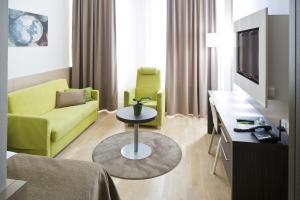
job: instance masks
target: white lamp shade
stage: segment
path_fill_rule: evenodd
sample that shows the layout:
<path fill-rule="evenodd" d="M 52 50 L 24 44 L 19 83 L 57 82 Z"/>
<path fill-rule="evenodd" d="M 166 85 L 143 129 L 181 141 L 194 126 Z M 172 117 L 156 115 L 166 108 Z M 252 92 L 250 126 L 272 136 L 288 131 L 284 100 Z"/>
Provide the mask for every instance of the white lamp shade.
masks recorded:
<path fill-rule="evenodd" d="M 209 47 L 217 47 L 218 45 L 218 38 L 217 33 L 207 33 L 206 36 L 206 46 Z"/>

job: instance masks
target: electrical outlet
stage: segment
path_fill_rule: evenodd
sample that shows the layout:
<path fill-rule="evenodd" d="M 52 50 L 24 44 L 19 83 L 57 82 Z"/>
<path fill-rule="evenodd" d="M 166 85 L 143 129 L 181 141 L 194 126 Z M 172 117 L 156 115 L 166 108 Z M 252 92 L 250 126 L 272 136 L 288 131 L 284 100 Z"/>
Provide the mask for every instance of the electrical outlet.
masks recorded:
<path fill-rule="evenodd" d="M 268 98 L 270 99 L 274 99 L 276 96 L 276 89 L 274 87 L 270 87 L 269 89 L 268 87 Z"/>
<path fill-rule="evenodd" d="M 289 133 L 289 123 L 288 119 L 281 119 L 281 126 L 284 127 L 287 133 L 288 135 Z"/>

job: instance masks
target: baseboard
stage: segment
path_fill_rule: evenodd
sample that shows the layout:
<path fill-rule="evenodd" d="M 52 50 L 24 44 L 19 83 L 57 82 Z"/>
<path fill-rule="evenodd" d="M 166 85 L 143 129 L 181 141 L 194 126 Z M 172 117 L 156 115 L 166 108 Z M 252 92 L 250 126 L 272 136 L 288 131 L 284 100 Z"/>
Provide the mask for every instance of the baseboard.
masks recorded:
<path fill-rule="evenodd" d="M 0 199 L 3 200 L 26 200 L 27 198 L 27 182 L 25 181 L 8 179 L 7 180 L 6 189 L 5 187 L 4 191 L 0 192 Z"/>
<path fill-rule="evenodd" d="M 39 84 L 53 80 L 58 79 L 67 79 L 67 80 L 69 84 L 71 73 L 71 67 L 66 67 L 68 68 L 63 68 L 51 71 L 45 72 L 27 76 L 10 79 L 8 81 L 8 92 L 10 92 L 21 89 L 25 88 Z"/>

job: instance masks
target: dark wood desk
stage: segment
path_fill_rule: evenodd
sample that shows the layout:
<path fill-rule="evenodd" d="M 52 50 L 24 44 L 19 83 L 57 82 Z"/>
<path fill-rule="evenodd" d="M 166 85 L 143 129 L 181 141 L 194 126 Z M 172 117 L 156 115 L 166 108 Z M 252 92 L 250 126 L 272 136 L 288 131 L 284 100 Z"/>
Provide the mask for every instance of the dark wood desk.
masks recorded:
<path fill-rule="evenodd" d="M 234 92 L 210 91 L 208 96 L 213 99 L 222 125 L 220 130 L 221 136 L 221 155 L 224 167 L 231 185 L 232 200 L 288 200 L 288 136 L 284 132 L 282 135 L 282 141 L 274 144 L 268 143 L 260 143 L 250 132 L 244 133 L 233 132 L 236 125 L 236 118 L 243 116 L 263 116 L 251 105 L 247 99 Z M 212 131 L 212 118 L 210 108 L 208 105 L 208 131 Z M 271 125 L 272 125 L 274 133 L 278 134 L 278 130 L 271 123 L 268 119 L 264 120 Z"/>

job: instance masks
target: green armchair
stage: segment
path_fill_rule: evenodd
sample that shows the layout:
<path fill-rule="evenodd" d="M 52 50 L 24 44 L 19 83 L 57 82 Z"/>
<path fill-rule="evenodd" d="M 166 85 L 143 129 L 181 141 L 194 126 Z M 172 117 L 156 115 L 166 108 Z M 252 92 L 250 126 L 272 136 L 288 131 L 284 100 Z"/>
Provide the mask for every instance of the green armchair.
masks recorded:
<path fill-rule="evenodd" d="M 143 124 L 144 125 L 160 127 L 162 124 L 164 119 L 165 111 L 165 95 L 164 91 L 160 89 L 160 84 L 161 80 L 160 75 L 160 70 L 152 67 L 142 67 L 137 70 L 136 88 L 131 90 L 128 90 L 124 92 L 124 107 L 130 106 L 134 104 L 133 99 L 133 98 L 150 97 L 151 97 L 151 100 L 145 100 L 143 104 L 146 106 L 153 108 L 157 110 L 158 114 L 155 120 L 151 122 Z"/>

